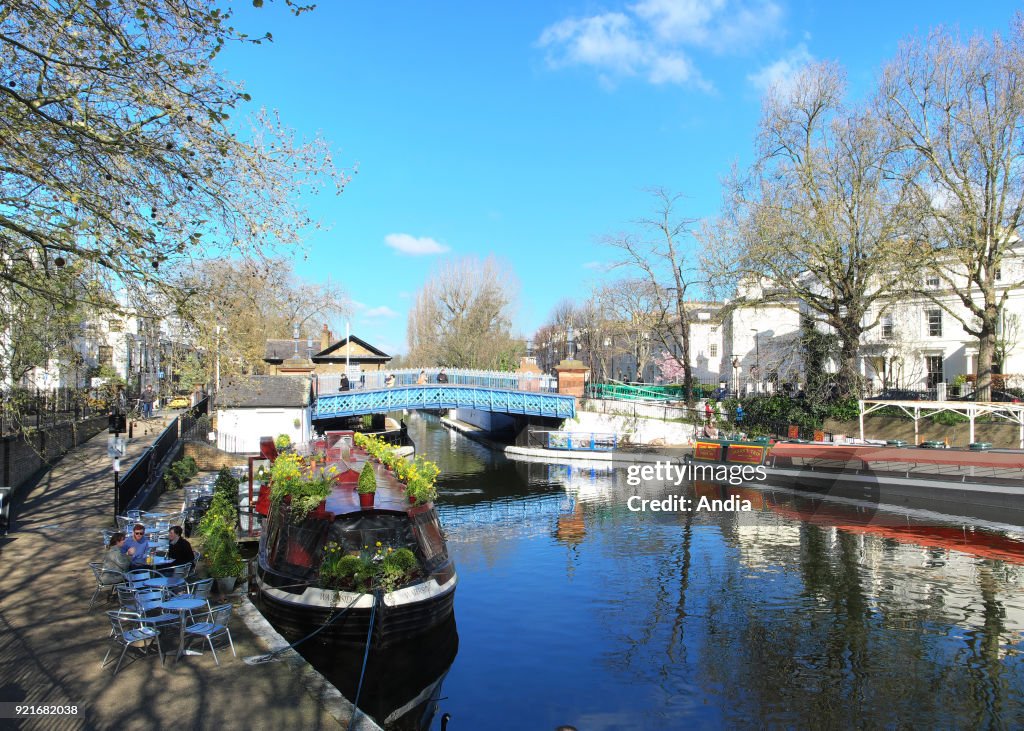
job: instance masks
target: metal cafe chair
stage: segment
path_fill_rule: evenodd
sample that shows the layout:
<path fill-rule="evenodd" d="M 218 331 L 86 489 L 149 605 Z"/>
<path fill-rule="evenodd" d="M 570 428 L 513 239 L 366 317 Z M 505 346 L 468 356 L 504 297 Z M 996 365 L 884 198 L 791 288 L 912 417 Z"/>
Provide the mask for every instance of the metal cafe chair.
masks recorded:
<path fill-rule="evenodd" d="M 90 602 L 89 609 L 93 608 L 99 595 L 104 591 L 108 591 L 107 602 L 113 597 L 118 586 L 124 586 L 128 578 L 121 571 L 109 569 L 104 569 L 102 562 L 90 562 L 88 565 L 93 572 L 96 582 L 96 586 Z"/>
<path fill-rule="evenodd" d="M 116 675 L 129 648 L 135 647 L 142 650 L 142 657 L 149 653 L 150 649 L 155 645 L 162 664 L 163 660 L 163 653 L 159 643 L 159 631 L 146 623 L 138 613 L 122 611 L 108 611 L 107 614 L 111 624 L 110 646 L 101 664 L 101 668 L 106 666 L 113 649 L 119 645 L 122 649 L 113 673 Z"/>
<path fill-rule="evenodd" d="M 202 557 L 202 552 L 198 550 L 194 550 L 193 554 L 194 554 L 193 560 L 190 565 L 189 573 L 184 576 L 187 581 L 196 578 L 196 573 L 200 565 L 200 561 Z"/>
<path fill-rule="evenodd" d="M 213 608 L 205 614 L 206 620 L 186 626 L 185 632 L 188 642 L 197 637 L 204 638 L 208 643 L 216 663 L 219 667 L 219 660 L 213 644 L 214 639 L 226 636 L 232 651 L 233 656 L 237 657 L 228 625 L 233 605 L 225 604 Z"/>
<path fill-rule="evenodd" d="M 141 588 L 143 582 L 150 579 L 161 577 L 158 572 L 148 569 L 135 569 L 125 574 L 128 584 L 133 588 Z"/>
<path fill-rule="evenodd" d="M 188 592 L 193 598 L 206 601 L 207 605 L 207 611 L 210 611 L 209 597 L 214 581 L 211 577 L 188 584 Z"/>

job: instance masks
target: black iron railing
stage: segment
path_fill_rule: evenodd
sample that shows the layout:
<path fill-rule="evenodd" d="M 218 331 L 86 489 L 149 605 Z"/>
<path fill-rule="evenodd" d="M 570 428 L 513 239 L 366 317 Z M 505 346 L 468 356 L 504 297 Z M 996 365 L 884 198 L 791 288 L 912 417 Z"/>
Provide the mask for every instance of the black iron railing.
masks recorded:
<path fill-rule="evenodd" d="M 169 452 L 175 448 L 179 440 L 179 418 L 172 421 L 123 476 L 118 479 L 115 500 L 115 516 L 127 509 L 142 490 L 148 486 L 152 480 L 159 477 L 157 470 Z"/>
<path fill-rule="evenodd" d="M 0 435 L 20 432 L 26 428 L 41 429 L 58 424 L 76 421 L 104 411 L 105 405 L 86 390 L 65 387 L 49 390 L 14 388 L 0 391 Z"/>
<path fill-rule="evenodd" d="M 206 396 L 194 406 L 185 411 L 180 417 L 180 439 L 191 439 L 205 440 L 210 424 L 208 416 L 209 412 L 210 397 Z"/>

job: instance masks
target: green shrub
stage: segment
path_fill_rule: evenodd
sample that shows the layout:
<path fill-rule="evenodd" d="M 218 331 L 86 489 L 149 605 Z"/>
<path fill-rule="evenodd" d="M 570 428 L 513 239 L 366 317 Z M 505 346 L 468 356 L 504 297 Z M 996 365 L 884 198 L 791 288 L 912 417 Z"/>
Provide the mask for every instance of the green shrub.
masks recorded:
<path fill-rule="evenodd" d="M 238 490 L 240 482 L 239 479 L 235 478 L 229 468 L 223 467 L 219 471 L 214 484 L 214 495 L 223 495 L 237 509 L 239 502 Z"/>
<path fill-rule="evenodd" d="M 954 412 L 944 411 L 933 414 L 930 418 L 933 424 L 950 427 L 960 424 L 969 422 L 969 418 L 962 414 Z"/>
<path fill-rule="evenodd" d="M 166 489 L 170 490 L 180 488 L 192 477 L 199 471 L 195 461 L 192 457 L 187 456 L 171 464 L 164 474 Z"/>
<path fill-rule="evenodd" d="M 359 494 L 371 494 L 375 493 L 377 485 L 376 478 L 372 465 L 367 461 L 363 467 L 358 479 L 357 488 Z"/>
<path fill-rule="evenodd" d="M 292 443 L 290 436 L 286 434 L 279 434 L 275 439 L 275 445 L 278 450 L 282 451 L 290 448 Z"/>
<path fill-rule="evenodd" d="M 418 562 L 413 552 L 407 548 L 400 548 L 385 556 L 382 563 L 386 566 L 394 567 L 403 572 L 410 571 L 418 567 Z"/>
<path fill-rule="evenodd" d="M 406 548 L 390 549 L 378 542 L 375 548 L 366 547 L 359 555 L 345 555 L 340 545 L 333 541 L 325 545 L 323 558 L 320 568 L 320 585 L 325 588 L 352 590 L 366 593 L 377 586 L 387 592 L 392 591 L 410 582 L 419 570 L 419 563 L 414 553 Z"/>

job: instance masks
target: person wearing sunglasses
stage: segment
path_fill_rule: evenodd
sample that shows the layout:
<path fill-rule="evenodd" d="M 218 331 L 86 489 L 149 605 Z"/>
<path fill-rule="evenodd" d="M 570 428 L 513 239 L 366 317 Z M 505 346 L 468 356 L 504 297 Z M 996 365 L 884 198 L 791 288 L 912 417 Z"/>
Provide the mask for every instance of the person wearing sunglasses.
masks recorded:
<path fill-rule="evenodd" d="M 149 551 L 149 542 L 146 536 L 146 530 L 144 525 L 140 523 L 136 523 L 133 527 L 131 535 L 127 536 L 122 548 L 123 553 L 129 554 L 129 549 L 134 549 L 134 553 L 130 554 L 132 568 L 145 567 L 147 558 Z"/>

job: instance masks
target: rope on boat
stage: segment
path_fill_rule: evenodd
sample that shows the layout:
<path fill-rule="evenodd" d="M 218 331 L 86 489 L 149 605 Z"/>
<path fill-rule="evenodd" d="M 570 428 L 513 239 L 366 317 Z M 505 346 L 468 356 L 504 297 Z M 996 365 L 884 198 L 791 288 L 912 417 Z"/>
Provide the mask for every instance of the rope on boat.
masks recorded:
<path fill-rule="evenodd" d="M 371 644 L 375 618 L 378 603 L 383 604 L 383 595 L 380 589 L 376 589 L 373 593 L 373 600 L 362 665 L 356 693 L 353 703 L 354 709 L 352 718 L 350 722 L 355 720 L 357 716 L 361 711 L 358 705 L 364 678 Z"/>
<path fill-rule="evenodd" d="M 289 650 L 294 648 L 303 642 L 315 636 L 346 614 L 349 609 L 354 605 L 361 595 L 357 595 L 346 607 L 331 617 L 319 627 L 306 636 L 284 647 L 262 655 L 244 657 L 242 661 L 249 665 L 258 665 L 274 661 L 280 658 L 281 655 Z M 373 610 L 376 608 L 376 597 L 374 597 Z M 372 626 L 372 613 L 371 615 L 371 628 Z"/>

